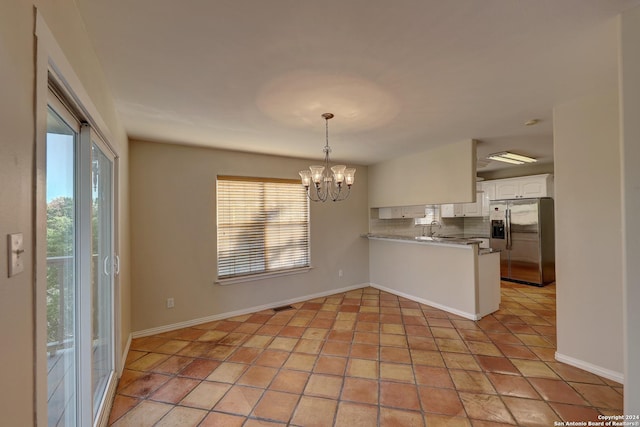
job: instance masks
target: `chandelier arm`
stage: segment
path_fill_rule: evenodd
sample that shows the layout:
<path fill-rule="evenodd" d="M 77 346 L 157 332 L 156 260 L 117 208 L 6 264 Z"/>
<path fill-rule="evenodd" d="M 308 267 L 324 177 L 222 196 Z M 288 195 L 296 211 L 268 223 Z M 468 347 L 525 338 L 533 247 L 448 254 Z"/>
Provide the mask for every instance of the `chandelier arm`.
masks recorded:
<path fill-rule="evenodd" d="M 343 201 L 347 199 L 349 197 L 351 189 L 351 185 L 347 185 L 346 192 L 346 193 L 344 192 L 342 193 L 343 197 L 335 201 Z M 342 190 L 344 190 L 344 187 L 342 187 Z"/>
<path fill-rule="evenodd" d="M 327 199 L 328 193 L 326 190 L 326 186 L 323 184 L 317 184 L 316 187 L 316 194 L 318 198 L 318 201 L 324 202 Z"/>
<path fill-rule="evenodd" d="M 307 187 L 306 190 L 306 194 L 309 200 L 313 202 L 321 202 L 325 201 L 322 198 L 318 187 L 314 185 L 315 189 L 315 191 L 311 187 Z M 314 194 L 315 192 L 315 197 L 314 198 Z"/>
<path fill-rule="evenodd" d="M 332 192 L 332 198 L 331 196 L 332 201 L 339 201 L 340 194 L 341 190 L 340 187 L 338 187 L 336 192 Z"/>

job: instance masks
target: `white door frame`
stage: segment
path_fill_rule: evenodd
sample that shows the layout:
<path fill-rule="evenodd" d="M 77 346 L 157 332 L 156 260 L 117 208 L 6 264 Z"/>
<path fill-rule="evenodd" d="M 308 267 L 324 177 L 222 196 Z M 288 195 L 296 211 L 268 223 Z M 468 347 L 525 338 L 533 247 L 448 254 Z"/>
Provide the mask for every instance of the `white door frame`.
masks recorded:
<path fill-rule="evenodd" d="M 46 140 L 49 81 L 54 80 L 74 107 L 90 125 L 109 152 L 114 155 L 113 170 L 113 252 L 117 257 L 119 245 L 118 237 L 118 150 L 108 142 L 114 140 L 108 128 L 45 21 L 42 15 L 36 8 L 36 18 L 35 33 L 37 45 L 36 51 L 35 102 L 35 196 L 34 231 L 34 364 L 34 425 L 47 426 L 47 368 L 46 269 L 46 207 Z M 118 373 L 122 364 L 120 340 L 119 279 L 118 274 L 113 274 L 114 369 Z M 108 419 L 108 412 L 115 390 L 115 375 L 113 375 L 107 389 L 103 403 L 95 424 L 105 426 Z M 90 416 L 83 414 L 80 419 L 81 425 L 91 425 L 93 416 L 92 411 L 88 410 Z M 88 395 L 92 397 L 91 388 L 91 379 L 88 383 Z M 79 388 L 83 393 L 87 388 L 87 383 Z M 90 167 L 90 143 L 89 145 L 89 169 Z M 83 372 L 92 372 L 89 360 L 89 370 Z M 89 200 L 91 195 L 89 182 Z M 86 273 L 80 273 L 84 277 Z"/>

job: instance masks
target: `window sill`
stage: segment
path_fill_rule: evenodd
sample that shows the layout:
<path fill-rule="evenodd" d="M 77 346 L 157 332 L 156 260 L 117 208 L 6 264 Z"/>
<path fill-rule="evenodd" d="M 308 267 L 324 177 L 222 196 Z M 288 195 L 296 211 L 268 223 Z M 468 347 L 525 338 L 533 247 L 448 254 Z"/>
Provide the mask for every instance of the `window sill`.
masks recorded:
<path fill-rule="evenodd" d="M 218 285 L 225 286 L 240 283 L 261 280 L 270 278 L 286 276 L 290 275 L 306 273 L 310 271 L 314 267 L 308 266 L 310 267 L 305 267 L 288 270 L 284 270 L 273 272 L 265 273 L 243 276 L 233 277 L 221 279 L 217 279 L 214 283 Z"/>

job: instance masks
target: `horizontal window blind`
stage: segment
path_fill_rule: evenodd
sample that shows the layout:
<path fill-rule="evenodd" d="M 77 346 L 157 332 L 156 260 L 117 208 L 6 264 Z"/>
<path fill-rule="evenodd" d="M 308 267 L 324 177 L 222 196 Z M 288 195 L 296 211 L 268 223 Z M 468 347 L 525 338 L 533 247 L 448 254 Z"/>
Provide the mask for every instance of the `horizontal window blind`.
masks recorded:
<path fill-rule="evenodd" d="M 218 278 L 223 279 L 306 267 L 310 266 L 309 231 L 309 202 L 304 188 L 299 181 L 240 177 L 218 176 L 217 183 L 217 224 Z"/>

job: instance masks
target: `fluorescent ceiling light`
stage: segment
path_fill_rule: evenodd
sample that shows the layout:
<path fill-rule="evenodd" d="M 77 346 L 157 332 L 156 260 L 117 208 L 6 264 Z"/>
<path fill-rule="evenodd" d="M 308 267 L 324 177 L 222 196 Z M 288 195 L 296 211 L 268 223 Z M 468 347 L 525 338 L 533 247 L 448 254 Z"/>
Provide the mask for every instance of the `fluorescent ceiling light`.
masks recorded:
<path fill-rule="evenodd" d="M 533 158 L 509 152 L 501 152 L 499 153 L 490 154 L 487 158 L 493 160 L 499 161 L 512 164 L 521 165 L 527 163 L 533 163 L 538 161 Z"/>

